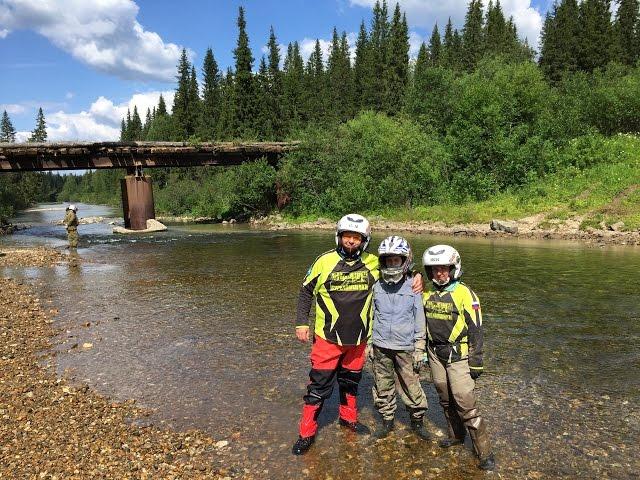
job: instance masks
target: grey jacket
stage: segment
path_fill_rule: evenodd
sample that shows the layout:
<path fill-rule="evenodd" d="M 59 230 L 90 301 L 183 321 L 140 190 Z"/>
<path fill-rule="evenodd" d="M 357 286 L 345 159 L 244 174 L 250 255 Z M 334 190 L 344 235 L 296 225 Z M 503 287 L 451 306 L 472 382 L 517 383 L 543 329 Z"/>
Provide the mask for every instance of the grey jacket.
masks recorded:
<path fill-rule="evenodd" d="M 372 338 L 372 343 L 379 347 L 397 350 L 411 351 L 416 350 L 424 353 L 426 332 L 425 317 L 422 302 L 422 294 L 415 294 L 412 290 L 412 277 L 407 276 L 397 284 L 388 284 L 382 280 L 377 281 L 373 287 L 374 318 Z"/>

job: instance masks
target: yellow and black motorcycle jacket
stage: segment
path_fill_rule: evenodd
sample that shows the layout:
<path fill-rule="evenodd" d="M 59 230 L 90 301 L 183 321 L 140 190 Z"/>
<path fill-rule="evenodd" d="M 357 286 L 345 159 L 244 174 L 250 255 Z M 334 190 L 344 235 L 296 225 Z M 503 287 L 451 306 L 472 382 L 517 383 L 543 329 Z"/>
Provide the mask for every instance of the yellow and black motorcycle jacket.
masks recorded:
<path fill-rule="evenodd" d="M 318 256 L 306 275 L 299 296 L 296 322 L 296 326 L 307 326 L 312 300 L 314 296 L 316 300 L 314 333 L 321 338 L 339 345 L 358 345 L 367 341 L 371 334 L 372 320 L 372 287 L 379 277 L 379 264 L 377 255 L 364 252 L 356 259 L 343 258 L 335 249 Z"/>
<path fill-rule="evenodd" d="M 429 346 L 442 362 L 451 363 L 467 359 L 471 370 L 483 370 L 483 342 L 482 315 L 478 296 L 467 286 L 459 281 L 453 283 L 442 289 L 438 289 L 432 284 L 431 288 L 423 293 L 423 301 L 427 326 L 427 333 Z"/>

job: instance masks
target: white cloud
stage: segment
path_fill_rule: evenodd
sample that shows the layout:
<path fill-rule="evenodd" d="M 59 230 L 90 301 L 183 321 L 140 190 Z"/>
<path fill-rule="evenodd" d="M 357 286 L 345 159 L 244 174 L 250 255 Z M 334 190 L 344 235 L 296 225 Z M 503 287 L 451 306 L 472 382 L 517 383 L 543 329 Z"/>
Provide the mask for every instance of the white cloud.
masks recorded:
<path fill-rule="evenodd" d="M 67 52 L 77 59 L 95 69 L 124 79 L 174 81 L 175 69 L 181 53 L 181 47 L 172 43 L 165 43 L 157 33 L 144 30 L 136 19 L 139 8 L 133 0 L 102 0 L 98 1 L 76 0 L 0 0 L 0 38 L 5 37 L 11 30 L 26 29 L 38 32 L 59 48 Z"/>
<path fill-rule="evenodd" d="M 9 114 L 12 115 L 16 115 L 24 113 L 26 109 L 24 105 L 18 104 L 0 104 L 0 111 L 5 111 Z"/>
<path fill-rule="evenodd" d="M 299 43 L 300 53 L 305 61 L 306 62 L 312 53 L 315 49 L 316 40 L 306 37 Z M 329 40 L 319 39 L 321 51 L 322 51 L 323 60 L 326 62 L 329 54 L 331 43 Z"/>
<path fill-rule="evenodd" d="M 158 103 L 161 92 L 170 112 L 173 101 L 174 91 L 154 92 L 138 93 L 133 95 L 128 101 L 118 104 L 102 96 L 92 103 L 88 110 L 77 113 L 68 113 L 61 110 L 46 115 L 48 139 L 50 141 L 70 141 L 74 140 L 89 141 L 115 141 L 119 140 L 121 119 L 126 116 L 127 109 L 133 112 L 134 105 L 138 107 L 139 113 L 144 123 L 147 108 L 153 109 Z"/>
<path fill-rule="evenodd" d="M 413 27 L 422 28 L 430 33 L 437 21 L 441 35 L 450 16 L 455 28 L 461 29 L 464 23 L 464 18 L 469 4 L 469 0 L 397 0 L 402 10 L 406 13 L 409 24 Z M 521 38 L 527 38 L 531 46 L 536 47 L 543 22 L 543 16 L 539 10 L 533 6 L 531 0 L 501 0 L 501 5 L 506 17 L 513 16 L 516 25 Z M 377 0 L 349 0 L 352 6 L 358 6 L 372 8 Z M 390 6 L 390 16 L 396 1 L 388 2 Z M 488 0 L 484 0 L 483 3 L 486 10 Z"/>

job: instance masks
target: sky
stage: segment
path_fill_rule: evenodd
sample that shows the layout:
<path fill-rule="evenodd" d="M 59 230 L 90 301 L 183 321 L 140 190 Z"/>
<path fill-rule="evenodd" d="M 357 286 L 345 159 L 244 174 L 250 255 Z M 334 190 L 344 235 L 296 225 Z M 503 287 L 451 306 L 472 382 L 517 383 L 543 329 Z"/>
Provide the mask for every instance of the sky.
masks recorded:
<path fill-rule="evenodd" d="M 136 104 L 143 119 L 147 108 L 156 105 L 161 92 L 171 107 L 175 85 L 176 66 L 183 47 L 199 73 L 206 49 L 211 47 L 220 68 L 224 71 L 234 63 L 233 56 L 237 35 L 238 7 L 244 6 L 250 45 L 257 60 L 264 54 L 271 25 L 282 49 L 290 42 L 299 41 L 304 56 L 308 57 L 317 37 L 326 50 L 334 27 L 347 33 L 353 46 L 361 21 L 370 26 L 373 0 L 130 0 L 0 0 L 0 112 L 6 110 L 18 132 L 17 141 L 25 141 L 34 126 L 38 107 L 44 110 L 49 141 L 93 141 L 118 140 L 122 116 Z M 410 30 L 411 55 L 416 55 L 421 42 L 428 41 L 436 21 L 442 32 L 449 16 L 457 29 L 462 27 L 469 0 L 399 0 L 400 6 L 406 14 Z M 513 16 L 520 36 L 536 48 L 540 31 L 550 0 L 500 0 L 506 15 Z M 396 0 L 389 0 L 391 11 Z"/>

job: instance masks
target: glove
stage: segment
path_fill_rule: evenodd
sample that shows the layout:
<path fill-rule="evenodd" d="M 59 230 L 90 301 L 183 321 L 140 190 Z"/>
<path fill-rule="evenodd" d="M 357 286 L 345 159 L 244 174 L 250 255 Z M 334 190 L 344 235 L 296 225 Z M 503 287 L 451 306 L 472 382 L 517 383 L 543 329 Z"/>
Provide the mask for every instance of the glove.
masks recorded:
<path fill-rule="evenodd" d="M 424 367 L 428 365 L 428 356 L 426 352 L 417 351 L 412 355 L 414 355 L 413 362 L 413 368 L 415 373 L 419 373 L 422 367 Z"/>
<path fill-rule="evenodd" d="M 480 376 L 483 372 L 482 370 L 472 369 L 470 371 L 470 375 L 471 377 L 474 381 L 480 377 Z"/>

